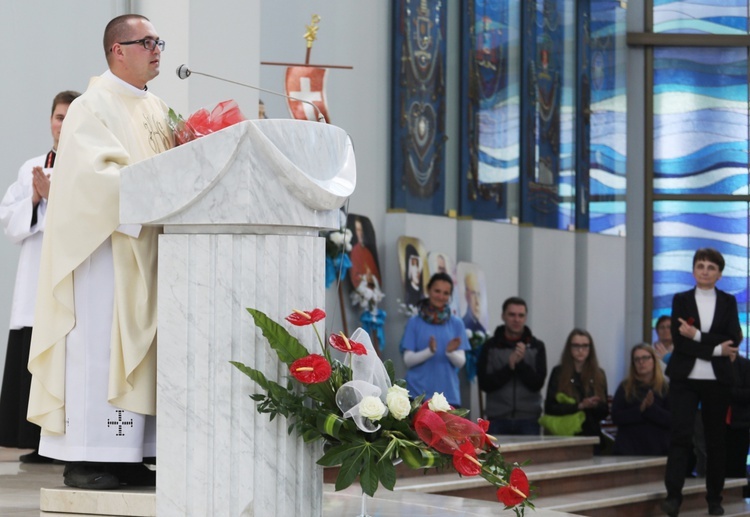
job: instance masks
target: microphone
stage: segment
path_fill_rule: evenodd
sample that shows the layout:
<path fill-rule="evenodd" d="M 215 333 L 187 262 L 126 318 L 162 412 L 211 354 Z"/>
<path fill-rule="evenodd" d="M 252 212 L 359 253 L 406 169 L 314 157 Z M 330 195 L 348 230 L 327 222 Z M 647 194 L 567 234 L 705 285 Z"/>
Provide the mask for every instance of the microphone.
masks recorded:
<path fill-rule="evenodd" d="M 176 69 L 176 73 L 179 78 L 183 80 L 188 78 L 193 74 L 200 75 L 241 86 L 253 89 L 292 100 L 304 103 L 312 107 L 317 115 L 318 122 L 326 122 L 325 118 L 321 111 L 313 102 L 286 95 L 281 93 L 269 90 L 252 85 L 239 82 L 224 78 L 223 78 L 189 69 L 186 64 L 182 64 Z"/>

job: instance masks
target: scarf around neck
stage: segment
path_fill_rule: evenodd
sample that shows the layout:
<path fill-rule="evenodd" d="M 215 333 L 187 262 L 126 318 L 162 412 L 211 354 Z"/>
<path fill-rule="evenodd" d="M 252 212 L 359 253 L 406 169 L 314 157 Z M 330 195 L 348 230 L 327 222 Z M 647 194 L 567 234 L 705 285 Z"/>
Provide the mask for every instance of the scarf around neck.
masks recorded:
<path fill-rule="evenodd" d="M 451 315 L 450 307 L 446 304 L 441 310 L 431 305 L 428 300 L 423 300 L 419 306 L 419 315 L 426 323 L 440 325 L 446 323 L 449 319 Z"/>

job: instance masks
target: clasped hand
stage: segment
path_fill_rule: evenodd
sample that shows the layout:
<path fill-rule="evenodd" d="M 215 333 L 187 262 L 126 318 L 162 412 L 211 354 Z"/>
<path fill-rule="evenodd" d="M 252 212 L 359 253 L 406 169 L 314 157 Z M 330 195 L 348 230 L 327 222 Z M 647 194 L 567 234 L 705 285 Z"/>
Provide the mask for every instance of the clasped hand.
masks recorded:
<path fill-rule="evenodd" d="M 461 338 L 457 337 L 449 341 L 446 349 L 446 353 L 452 352 L 458 349 L 461 343 Z M 437 349 L 437 344 L 436 340 L 434 336 L 430 336 L 429 345 L 430 350 L 435 353 Z"/>
<path fill-rule="evenodd" d="M 37 166 L 32 168 L 32 186 L 33 190 L 32 197 L 32 202 L 36 205 L 43 199 L 48 199 L 50 186 L 50 175 L 44 173 L 42 167 Z"/>
<path fill-rule="evenodd" d="M 601 402 L 601 398 L 597 396 L 593 396 L 583 399 L 578 405 L 578 409 L 582 410 L 589 409 L 596 407 Z"/>

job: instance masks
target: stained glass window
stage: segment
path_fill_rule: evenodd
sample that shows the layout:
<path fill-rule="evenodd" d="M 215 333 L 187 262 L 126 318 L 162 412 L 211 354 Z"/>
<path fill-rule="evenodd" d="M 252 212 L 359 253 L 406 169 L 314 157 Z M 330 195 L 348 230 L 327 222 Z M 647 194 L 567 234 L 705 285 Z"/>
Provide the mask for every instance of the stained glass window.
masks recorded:
<path fill-rule="evenodd" d="M 727 264 L 717 287 L 732 294 L 737 298 L 741 324 L 744 336 L 748 337 L 748 306 L 749 246 L 748 239 L 750 204 L 743 202 L 659 201 L 654 204 L 653 229 L 653 299 L 652 312 L 653 324 L 660 315 L 670 315 L 672 298 L 675 293 L 691 289 L 696 284 L 692 275 L 692 260 L 695 250 L 704 247 L 711 247 L 721 252 Z M 747 337 L 743 342 L 743 352 L 747 354 Z"/>
<path fill-rule="evenodd" d="M 393 84 L 391 150 L 392 155 L 391 196 L 391 206 L 416 213 L 441 214 L 445 211 L 445 121 L 446 106 L 445 89 L 446 51 L 446 5 L 440 0 L 399 0 L 394 3 L 393 13 L 394 19 L 392 75 Z"/>
<path fill-rule="evenodd" d="M 748 34 L 748 0 L 653 0 L 653 17 L 654 23 L 653 32 L 658 33 L 730 34 Z"/>
<path fill-rule="evenodd" d="M 508 220 L 518 216 L 518 197 L 520 138 L 519 120 L 520 28 L 520 0 L 464 0 L 463 11 L 467 13 L 463 23 L 463 49 L 464 71 L 462 79 L 462 104 L 461 209 L 463 214 L 485 219 Z"/>
<path fill-rule="evenodd" d="M 748 68 L 747 48 L 656 48 L 654 54 L 654 192 L 658 194 L 748 194 Z"/>
<path fill-rule="evenodd" d="M 589 62 L 591 93 L 590 103 L 589 156 L 589 200 L 588 228 L 590 232 L 617 235 L 625 235 L 626 149 L 626 67 L 625 62 L 626 50 L 625 33 L 626 11 L 619 3 L 608 0 L 591 0 Z"/>
<path fill-rule="evenodd" d="M 577 103 L 576 92 L 576 46 L 577 30 L 576 3 L 563 0 L 541 0 L 524 4 L 528 14 L 526 20 L 536 37 L 523 42 L 524 50 L 531 60 L 525 66 L 522 82 L 522 169 L 523 178 L 521 186 L 522 206 L 522 221 L 541 227 L 568 229 L 574 227 L 576 186 L 575 161 L 575 116 Z"/>

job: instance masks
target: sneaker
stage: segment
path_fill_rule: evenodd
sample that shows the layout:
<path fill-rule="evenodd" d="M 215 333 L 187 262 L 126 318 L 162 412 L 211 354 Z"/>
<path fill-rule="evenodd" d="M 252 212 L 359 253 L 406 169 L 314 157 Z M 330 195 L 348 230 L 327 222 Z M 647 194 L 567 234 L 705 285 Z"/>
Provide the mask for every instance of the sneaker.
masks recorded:
<path fill-rule="evenodd" d="M 64 484 L 70 487 L 93 490 L 107 490 L 119 488 L 120 484 L 119 480 L 115 475 L 108 471 L 108 464 L 104 463 L 72 462 L 66 465 L 64 472 Z"/>

